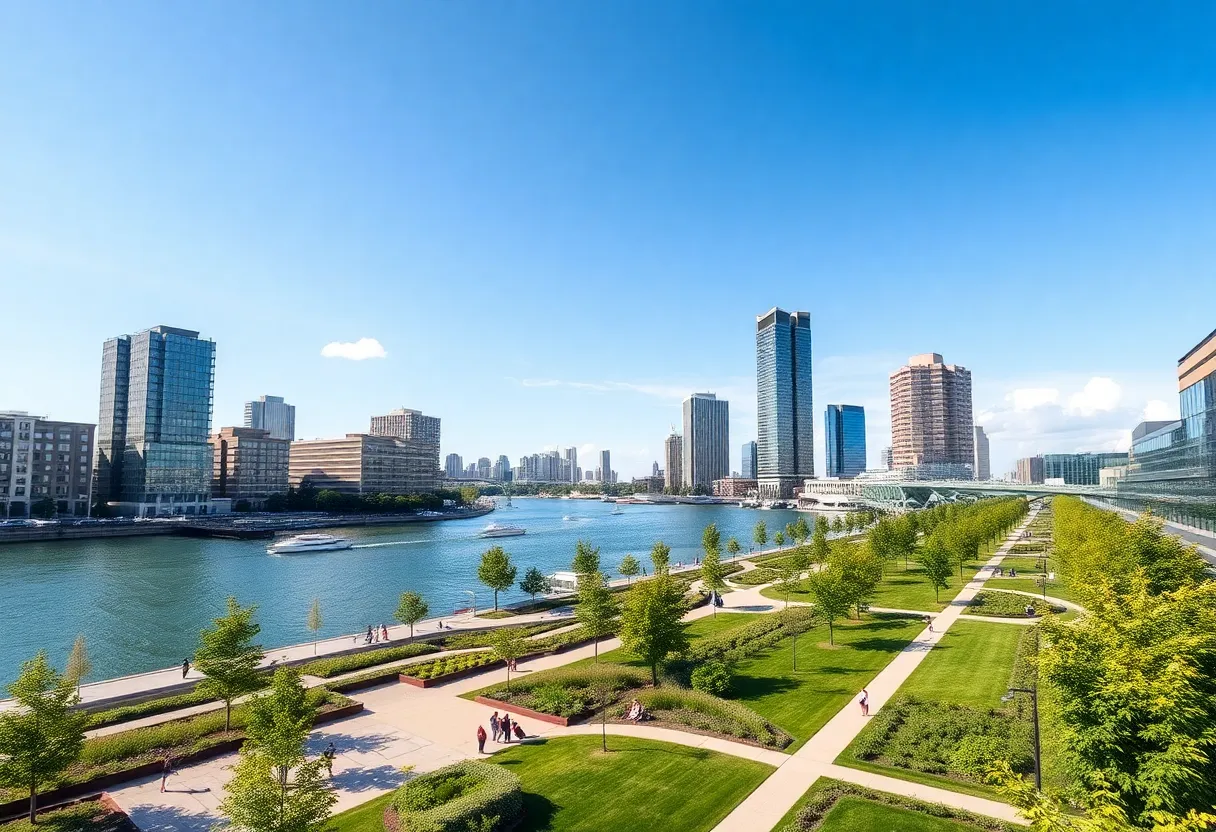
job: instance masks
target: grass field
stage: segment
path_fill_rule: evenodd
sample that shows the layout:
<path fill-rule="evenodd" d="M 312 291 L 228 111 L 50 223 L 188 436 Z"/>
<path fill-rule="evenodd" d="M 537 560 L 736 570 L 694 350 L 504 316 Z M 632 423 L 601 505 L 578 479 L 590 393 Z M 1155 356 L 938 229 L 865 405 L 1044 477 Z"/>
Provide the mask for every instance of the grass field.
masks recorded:
<path fill-rule="evenodd" d="M 598 830 L 678 829 L 687 832 L 703 832 L 710 830 L 774 770 L 767 765 L 701 749 L 625 737 L 609 737 L 609 754 L 602 753 L 599 737 L 565 737 L 551 740 L 543 744 L 517 747 L 493 756 L 492 761 L 508 768 L 522 779 L 526 816 L 518 832 L 591 832 Z"/>
<path fill-rule="evenodd" d="M 1016 569 L 1019 575 L 1024 574 L 1029 575 L 1042 574 L 1044 570 L 1038 565 L 1043 562 L 1031 556 L 1016 556 L 1010 555 L 1002 559 L 1001 566 L 1007 572 L 1011 569 Z M 1053 569 L 1055 565 L 1048 562 L 1048 572 Z"/>
<path fill-rule="evenodd" d="M 856 797 L 848 796 L 841 798 L 828 813 L 819 828 L 819 832 L 891 832 L 895 830 L 902 832 L 973 832 L 981 828 L 972 824 L 933 816 Z"/>
<path fill-rule="evenodd" d="M 901 564 L 889 567 L 885 577 L 878 587 L 870 603 L 874 606 L 897 609 L 939 611 L 945 608 L 947 604 L 958 593 L 959 582 L 956 574 L 951 577 L 949 587 L 940 591 L 940 601 L 936 600 L 934 590 L 919 568 L 915 566 L 905 573 Z M 783 587 L 779 584 L 761 590 L 762 596 L 778 601 L 786 601 Z M 813 602 L 813 596 L 805 590 L 799 590 L 796 583 L 789 594 L 789 601 Z"/>
<path fill-rule="evenodd" d="M 943 636 L 899 690 L 899 694 L 911 694 L 920 698 L 980 707 L 997 707 L 1006 691 L 1019 640 L 1026 631 L 1020 626 L 968 621 L 957 621 Z"/>
<path fill-rule="evenodd" d="M 990 578 L 985 584 L 985 588 L 1007 589 L 1028 592 L 1041 596 L 1042 591 L 1036 580 L 1030 577 L 1006 578 Z M 1067 585 L 1060 581 L 1048 581 L 1046 593 L 1049 598 L 1054 597 L 1069 601 L 1077 602 Z"/>
<path fill-rule="evenodd" d="M 331 818 L 330 826 L 331 832 L 384 832 L 383 813 L 392 796 L 392 791 L 353 808 L 337 814 Z"/>

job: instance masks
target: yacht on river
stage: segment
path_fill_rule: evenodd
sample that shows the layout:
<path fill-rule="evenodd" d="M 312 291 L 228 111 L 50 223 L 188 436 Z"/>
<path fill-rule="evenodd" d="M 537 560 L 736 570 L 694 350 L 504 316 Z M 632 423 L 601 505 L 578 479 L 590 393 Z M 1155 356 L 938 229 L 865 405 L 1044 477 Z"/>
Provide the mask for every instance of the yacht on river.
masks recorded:
<path fill-rule="evenodd" d="M 268 547 L 267 552 L 271 554 L 298 554 L 325 551 L 352 549 L 352 544 L 350 540 L 323 533 L 311 533 L 300 535 L 277 542 Z"/>
<path fill-rule="evenodd" d="M 517 526 L 490 523 L 477 535 L 481 538 L 495 538 L 525 535 L 526 530 Z"/>

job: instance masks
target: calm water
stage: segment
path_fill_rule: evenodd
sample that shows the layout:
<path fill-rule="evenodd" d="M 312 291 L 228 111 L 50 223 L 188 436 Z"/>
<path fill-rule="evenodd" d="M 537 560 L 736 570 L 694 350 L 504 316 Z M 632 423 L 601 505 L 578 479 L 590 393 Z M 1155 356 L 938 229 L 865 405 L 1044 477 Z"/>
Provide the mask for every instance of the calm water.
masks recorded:
<path fill-rule="evenodd" d="M 599 547 L 605 568 L 612 570 L 628 552 L 644 560 L 656 539 L 672 547 L 672 562 L 690 562 L 700 551 L 701 532 L 708 523 L 717 523 L 724 541 L 735 535 L 746 552 L 755 522 L 765 519 L 770 535 L 798 516 L 794 512 L 749 510 L 722 506 L 622 506 L 623 515 L 611 515 L 612 505 L 593 501 L 521 499 L 487 517 L 403 526 L 338 531 L 356 542 L 353 550 L 290 556 L 269 556 L 264 541 L 227 541 L 168 537 L 10 545 L 0 548 L 0 683 L 13 680 L 22 661 L 43 648 L 60 668 L 78 632 L 86 635 L 97 679 L 172 666 L 194 651 L 199 630 L 221 611 L 225 597 L 233 594 L 242 604 L 257 603 L 262 645 L 272 647 L 311 640 L 304 623 L 313 597 L 320 599 L 324 622 L 322 637 L 355 632 L 370 623 L 390 623 L 399 593 L 410 588 L 423 594 L 435 616 L 468 604 L 467 590 L 477 591 L 478 606 L 490 604 L 490 592 L 475 579 L 480 554 L 496 541 L 509 552 L 521 578 L 526 567 L 534 564 L 547 574 L 569 566 L 577 540 L 584 539 Z M 489 521 L 526 527 L 527 535 L 487 542 L 475 536 Z M 516 588 L 500 595 L 500 603 L 525 598 Z"/>

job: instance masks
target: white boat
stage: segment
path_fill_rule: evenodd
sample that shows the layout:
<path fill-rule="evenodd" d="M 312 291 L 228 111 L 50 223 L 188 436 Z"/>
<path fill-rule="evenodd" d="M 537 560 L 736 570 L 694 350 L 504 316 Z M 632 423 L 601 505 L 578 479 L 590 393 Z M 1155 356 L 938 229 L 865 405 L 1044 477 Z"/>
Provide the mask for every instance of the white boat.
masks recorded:
<path fill-rule="evenodd" d="M 295 554 L 348 549 L 353 548 L 350 540 L 327 534 L 312 533 L 300 535 L 277 542 L 268 547 L 267 552 L 271 554 Z"/>
<path fill-rule="evenodd" d="M 611 513 L 610 511 L 610 515 L 621 515 L 625 513 L 618 504 Z"/>
<path fill-rule="evenodd" d="M 490 523 L 477 535 L 481 538 L 494 538 L 516 536 L 524 535 L 527 531 L 519 526 L 505 525 Z"/>

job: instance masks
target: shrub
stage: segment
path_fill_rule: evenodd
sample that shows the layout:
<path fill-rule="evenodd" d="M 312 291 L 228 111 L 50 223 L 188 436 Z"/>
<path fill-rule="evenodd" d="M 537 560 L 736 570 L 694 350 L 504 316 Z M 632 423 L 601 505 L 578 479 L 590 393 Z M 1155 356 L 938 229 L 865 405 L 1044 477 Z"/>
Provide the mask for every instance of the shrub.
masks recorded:
<path fill-rule="evenodd" d="M 390 802 L 401 822 L 400 828 L 413 832 L 467 832 L 470 828 L 486 832 L 496 832 L 514 827 L 524 813 L 520 778 L 501 766 L 473 760 L 456 763 L 413 779 L 399 788 Z"/>
<path fill-rule="evenodd" d="M 640 690 L 634 695 L 658 720 L 682 724 L 698 729 L 752 741 L 765 746 L 781 749 L 792 743 L 792 737 L 769 722 L 759 714 L 740 703 L 721 699 L 701 691 L 670 687 Z"/>
<path fill-rule="evenodd" d="M 489 650 L 476 652 L 456 654 L 409 666 L 402 669 L 404 674 L 417 679 L 435 679 L 451 674 L 487 665 L 497 661 L 495 654 Z"/>
<path fill-rule="evenodd" d="M 424 643 L 411 643 L 402 645 L 346 655 L 314 660 L 299 667 L 300 674 L 327 678 L 379 665 L 411 658 L 421 655 L 439 652 L 440 648 L 434 644 Z"/>
<path fill-rule="evenodd" d="M 731 577 L 731 582 L 736 584 L 750 586 L 755 586 L 774 582 L 778 580 L 780 573 L 775 569 L 764 567 L 757 568 Z"/>
<path fill-rule="evenodd" d="M 622 691 L 643 686 L 650 681 L 649 673 L 643 669 L 617 665 L 600 664 L 591 666 L 559 668 L 513 679 L 510 691 L 498 686 L 483 691 L 485 696 L 544 713 L 570 718 L 584 715 L 594 709 L 601 688 L 615 695 Z"/>
<path fill-rule="evenodd" d="M 134 704 L 94 711 L 88 714 L 88 729 L 94 729 L 170 712 L 215 701 L 215 698 L 198 691 L 191 691 L 186 693 L 152 699 Z"/>
<path fill-rule="evenodd" d="M 1052 604 L 1031 596 L 1008 592 L 991 592 L 981 591 L 975 595 L 969 605 L 972 609 L 967 610 L 971 614 L 1001 617 L 1026 617 L 1025 609 L 1028 604 L 1034 608 L 1035 615 L 1040 616 L 1050 613 L 1061 613 L 1066 611 L 1065 607 Z"/>
<path fill-rule="evenodd" d="M 691 683 L 694 690 L 720 697 L 729 695 L 732 682 L 732 674 L 725 663 L 715 660 L 696 667 L 691 674 Z"/>
<path fill-rule="evenodd" d="M 431 643 L 442 646 L 444 650 L 455 650 L 490 647 L 495 631 L 502 628 L 495 628 L 468 632 L 454 633 L 435 640 Z M 517 631 L 520 636 L 527 638 L 557 629 L 570 626 L 571 621 L 550 621 L 529 625 L 518 625 L 505 628 L 513 631 Z"/>

